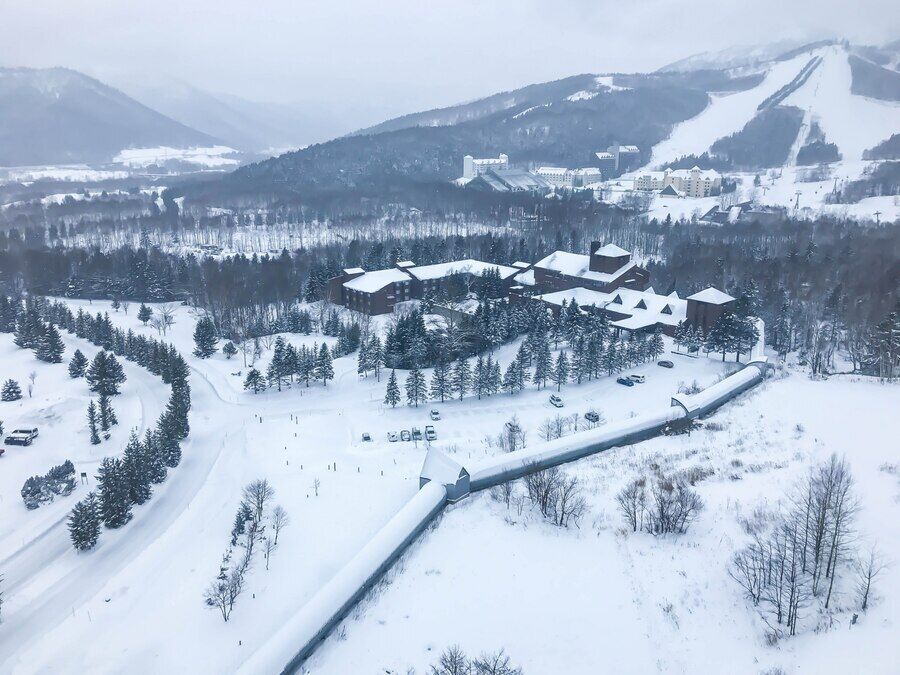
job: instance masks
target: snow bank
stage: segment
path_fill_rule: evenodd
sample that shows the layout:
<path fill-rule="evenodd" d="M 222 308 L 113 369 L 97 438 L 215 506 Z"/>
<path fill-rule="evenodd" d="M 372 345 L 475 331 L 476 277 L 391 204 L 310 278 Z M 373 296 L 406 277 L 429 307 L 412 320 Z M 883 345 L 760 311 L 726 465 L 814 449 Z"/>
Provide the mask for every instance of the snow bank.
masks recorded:
<path fill-rule="evenodd" d="M 240 668 L 241 673 L 294 672 L 312 653 L 319 644 L 421 532 L 446 503 L 446 491 L 443 485 L 430 481 L 380 530 L 358 554 L 339 572 L 291 619 L 259 650 Z"/>

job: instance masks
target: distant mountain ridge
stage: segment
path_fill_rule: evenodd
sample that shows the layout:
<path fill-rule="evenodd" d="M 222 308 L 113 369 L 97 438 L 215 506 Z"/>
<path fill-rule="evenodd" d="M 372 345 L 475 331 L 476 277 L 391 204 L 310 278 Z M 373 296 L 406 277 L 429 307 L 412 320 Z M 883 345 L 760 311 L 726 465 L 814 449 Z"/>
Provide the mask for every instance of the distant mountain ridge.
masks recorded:
<path fill-rule="evenodd" d="M 65 68 L 32 69 L 28 68 L 0 68 L 0 166 L 15 166 L 80 162 L 107 162 L 123 148 L 167 145 L 175 147 L 209 146 L 221 143 L 219 139 L 176 121 L 138 102 L 120 91 L 84 74 Z"/>

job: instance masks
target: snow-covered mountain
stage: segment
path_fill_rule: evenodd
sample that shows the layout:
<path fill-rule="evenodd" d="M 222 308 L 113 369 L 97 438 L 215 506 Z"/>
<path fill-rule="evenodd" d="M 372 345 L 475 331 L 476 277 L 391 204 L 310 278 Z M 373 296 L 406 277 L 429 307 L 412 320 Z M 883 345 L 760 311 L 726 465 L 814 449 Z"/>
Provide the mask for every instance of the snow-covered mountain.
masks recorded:
<path fill-rule="evenodd" d="M 857 55 L 844 45 L 833 44 L 803 49 L 787 59 L 781 58 L 758 65 L 763 78 L 755 87 L 740 92 L 711 95 L 710 102 L 701 113 L 676 125 L 669 137 L 654 147 L 650 164 L 661 166 L 685 156 L 699 156 L 707 153 L 716 154 L 716 145 L 721 139 L 741 133 L 747 126 L 775 107 L 793 108 L 799 111 L 793 142 L 780 165 L 796 165 L 800 149 L 812 143 L 834 144 L 837 157 L 850 161 L 862 160 L 867 152 L 900 131 L 900 74 Z"/>
<path fill-rule="evenodd" d="M 23 68 L 1 68 L 0 73 L 0 166 L 13 166 L 108 161 L 123 149 L 134 147 L 170 146 L 174 147 L 215 146 L 218 139 L 174 120 L 136 101 L 120 91 L 84 74 L 64 68 L 37 69 Z"/>

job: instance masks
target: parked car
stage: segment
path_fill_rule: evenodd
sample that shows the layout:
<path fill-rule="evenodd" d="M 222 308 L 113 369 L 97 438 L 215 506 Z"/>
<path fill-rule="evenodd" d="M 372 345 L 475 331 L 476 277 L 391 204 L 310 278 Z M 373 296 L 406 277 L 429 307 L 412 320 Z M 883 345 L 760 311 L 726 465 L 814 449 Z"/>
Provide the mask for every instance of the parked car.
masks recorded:
<path fill-rule="evenodd" d="M 430 412 L 430 419 L 434 421 L 440 420 L 441 418 L 439 411 L 436 409 L 432 409 Z"/>
<path fill-rule="evenodd" d="M 638 383 L 644 383 L 646 378 L 642 375 L 636 374 L 632 374 L 628 376 L 633 382 Z"/>
<path fill-rule="evenodd" d="M 417 441 L 418 441 L 422 440 L 423 436 L 422 431 L 419 429 L 413 426 L 412 431 L 412 440 Z"/>
<path fill-rule="evenodd" d="M 589 411 L 583 416 L 587 421 L 593 423 L 598 423 L 600 418 L 598 413 L 594 411 Z"/>
<path fill-rule="evenodd" d="M 635 383 L 630 378 L 619 376 L 616 381 L 620 384 L 629 387 L 633 387 Z"/>
<path fill-rule="evenodd" d="M 425 430 L 425 436 L 426 440 L 431 441 L 436 440 L 436 433 L 433 425 L 426 425 Z"/>
<path fill-rule="evenodd" d="M 400 435 L 400 437 L 402 441 L 407 442 L 411 440 L 411 436 L 409 431 L 407 430 L 401 430 Z"/>
<path fill-rule="evenodd" d="M 4 456 L 5 450 L 4 448 L 0 448 L 0 457 Z"/>
<path fill-rule="evenodd" d="M 666 368 L 674 368 L 674 364 L 672 361 L 668 360 L 662 360 L 658 362 L 658 366 Z"/>
<path fill-rule="evenodd" d="M 388 432 L 387 437 L 390 443 L 391 442 L 397 442 L 399 439 L 399 435 L 395 432 Z"/>
<path fill-rule="evenodd" d="M 371 442 L 372 439 L 369 433 L 362 433 L 362 441 L 365 442 Z"/>
<path fill-rule="evenodd" d="M 549 399 L 550 402 L 554 407 L 561 408 L 563 407 L 563 400 L 558 395 L 552 394 Z"/>
<path fill-rule="evenodd" d="M 38 435 L 38 428 L 21 428 L 13 430 L 10 434 L 5 437 L 4 442 L 11 444 L 27 446 L 31 444 Z"/>

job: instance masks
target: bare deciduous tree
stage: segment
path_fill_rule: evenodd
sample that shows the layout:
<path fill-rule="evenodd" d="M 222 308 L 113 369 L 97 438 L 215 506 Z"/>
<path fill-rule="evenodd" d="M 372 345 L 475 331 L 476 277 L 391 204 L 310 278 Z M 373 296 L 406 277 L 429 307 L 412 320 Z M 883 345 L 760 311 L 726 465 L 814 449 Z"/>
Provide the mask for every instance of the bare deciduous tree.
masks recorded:
<path fill-rule="evenodd" d="M 646 480 L 642 477 L 632 481 L 616 495 L 616 501 L 619 508 L 628 523 L 632 527 L 633 533 L 643 528 L 643 516 L 646 509 Z"/>
<path fill-rule="evenodd" d="M 286 511 L 282 506 L 278 505 L 273 509 L 272 518 L 272 526 L 274 533 L 274 544 L 277 545 L 280 532 L 291 522 Z"/>
<path fill-rule="evenodd" d="M 861 611 L 867 611 L 868 605 L 870 600 L 873 583 L 876 578 L 888 565 L 876 547 L 872 546 L 869 550 L 866 555 L 858 558 L 855 565 L 856 575 L 856 585 Z"/>
<path fill-rule="evenodd" d="M 272 488 L 267 479 L 256 479 L 250 483 L 244 488 L 243 495 L 243 499 L 250 507 L 254 515 L 254 520 L 261 523 L 268 502 L 275 496 L 275 490 Z"/>

